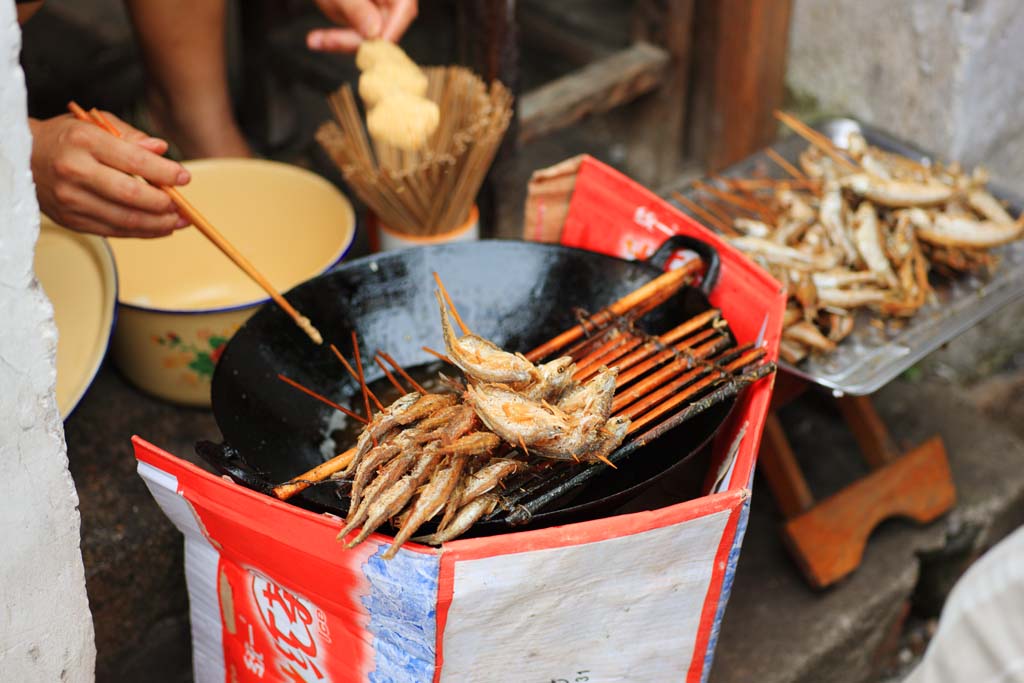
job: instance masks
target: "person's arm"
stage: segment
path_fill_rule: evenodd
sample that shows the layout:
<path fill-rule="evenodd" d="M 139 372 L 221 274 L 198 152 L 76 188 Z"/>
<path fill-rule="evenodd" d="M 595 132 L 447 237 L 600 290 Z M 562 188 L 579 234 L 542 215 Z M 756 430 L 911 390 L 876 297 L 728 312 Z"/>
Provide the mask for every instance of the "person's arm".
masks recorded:
<path fill-rule="evenodd" d="M 43 0 L 34 0 L 36 1 L 24 2 L 17 2 L 16 6 L 17 10 L 17 15 L 19 24 L 23 24 L 35 14 L 41 7 L 43 3 Z"/>
<path fill-rule="evenodd" d="M 418 13 L 418 0 L 314 0 L 322 13 L 329 19 L 347 28 L 316 29 L 307 34 L 307 46 L 312 50 L 331 52 L 355 52 L 364 39 L 379 38 L 393 42 L 399 40 Z"/>
<path fill-rule="evenodd" d="M 137 175 L 153 183 L 165 185 L 185 185 L 191 177 L 180 164 L 160 156 L 168 149 L 165 141 L 149 137 L 110 114 L 104 113 L 125 137 L 120 140 L 96 126 L 66 115 L 44 120 L 28 119 L 33 139 L 31 167 L 41 210 L 61 225 L 81 231 L 108 236 L 129 237 L 160 237 L 189 224 L 177 213 L 170 196 L 132 176 Z"/>

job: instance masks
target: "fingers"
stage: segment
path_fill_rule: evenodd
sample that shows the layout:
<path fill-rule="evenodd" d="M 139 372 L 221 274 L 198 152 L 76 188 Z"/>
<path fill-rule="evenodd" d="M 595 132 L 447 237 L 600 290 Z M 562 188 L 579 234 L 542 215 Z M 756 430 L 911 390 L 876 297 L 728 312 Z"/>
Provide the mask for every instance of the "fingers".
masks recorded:
<path fill-rule="evenodd" d="M 350 28 L 319 29 L 311 31 L 307 36 L 307 46 L 312 50 L 330 52 L 354 52 L 365 39 L 379 37 L 385 22 L 385 16 L 378 5 L 380 1 L 368 0 L 316 0 L 318 6 L 326 17 L 336 23 Z"/>
<path fill-rule="evenodd" d="M 418 5 L 417 0 L 392 0 L 390 7 L 385 13 L 385 18 L 380 37 L 391 42 L 398 42 L 418 13 Z"/>
<path fill-rule="evenodd" d="M 161 155 L 165 154 L 168 148 L 168 143 L 160 138 L 151 137 L 142 131 L 128 124 L 112 113 L 104 111 L 102 114 L 121 134 L 123 140 L 137 144 L 157 155 Z"/>
<path fill-rule="evenodd" d="M 307 47 L 314 51 L 348 53 L 355 52 L 364 39 L 362 35 L 352 29 L 318 29 L 310 32 L 307 36 Z"/>
<path fill-rule="evenodd" d="M 111 227 L 92 218 L 75 214 L 71 214 L 59 221 L 65 227 L 106 237 L 121 237 L 154 238 L 163 237 L 171 234 L 173 230 L 143 232 Z"/>
<path fill-rule="evenodd" d="M 90 148 L 96 159 L 103 164 L 124 173 L 139 175 L 146 180 L 158 185 L 185 185 L 190 179 L 189 173 L 178 163 L 154 153 L 144 146 L 115 138 L 97 129 L 98 134 L 107 136 L 94 142 Z"/>
<path fill-rule="evenodd" d="M 152 213 L 118 204 L 79 188 L 66 190 L 61 198 L 61 204 L 64 210 L 59 219 L 66 227 L 86 230 L 98 234 L 104 234 L 112 236 L 149 237 L 163 236 L 187 225 L 187 220 L 174 213 Z"/>
<path fill-rule="evenodd" d="M 376 38 L 380 33 L 384 21 L 380 10 L 376 3 L 371 0 L 316 0 L 319 7 L 325 16 L 337 24 L 349 26 L 365 38 Z"/>

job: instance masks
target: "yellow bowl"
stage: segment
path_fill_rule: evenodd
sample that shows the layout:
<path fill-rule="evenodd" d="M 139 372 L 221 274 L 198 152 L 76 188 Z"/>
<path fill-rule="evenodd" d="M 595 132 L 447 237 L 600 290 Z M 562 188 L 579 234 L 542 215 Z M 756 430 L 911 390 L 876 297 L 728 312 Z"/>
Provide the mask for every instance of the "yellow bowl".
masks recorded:
<path fill-rule="evenodd" d="M 107 350 L 114 322 L 117 282 L 113 258 L 105 240 L 97 236 L 77 233 L 63 228 L 42 214 L 34 261 L 36 276 L 53 306 L 55 323 L 58 330 L 56 396 L 61 417 L 66 419 L 76 406 L 95 376 Z"/>
<path fill-rule="evenodd" d="M 162 239 L 109 239 L 116 261 L 120 286 L 118 319 L 112 344 L 114 361 L 129 380 L 148 393 L 178 403 L 208 407 L 212 372 L 225 343 L 254 310 L 270 298 L 195 228 L 186 228 Z M 351 204 L 330 182 L 311 172 L 283 163 L 247 159 L 213 159 L 185 162 L 193 178 L 181 191 L 208 220 L 282 292 L 331 268 L 346 254 L 354 239 L 355 219 Z"/>

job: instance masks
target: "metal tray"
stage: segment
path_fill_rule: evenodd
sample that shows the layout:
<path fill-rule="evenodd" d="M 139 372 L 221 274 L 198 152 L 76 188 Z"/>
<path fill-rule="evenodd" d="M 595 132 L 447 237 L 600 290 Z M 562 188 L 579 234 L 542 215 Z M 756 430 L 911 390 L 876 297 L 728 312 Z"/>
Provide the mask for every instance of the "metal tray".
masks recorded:
<path fill-rule="evenodd" d="M 826 356 L 812 356 L 795 366 L 780 361 L 780 366 L 788 372 L 830 389 L 839 394 L 864 395 L 875 392 L 930 353 L 1012 301 L 1024 295 L 1024 242 L 1018 241 L 994 250 L 1001 260 L 991 277 L 965 276 L 953 280 L 932 275 L 935 297 L 900 329 L 882 330 L 868 323 L 872 316 L 866 311 L 859 311 L 854 331 L 833 353 Z M 925 152 L 888 134 L 851 119 L 839 118 L 822 121 L 813 127 L 826 135 L 838 146 L 845 147 L 848 133 L 859 131 L 871 145 L 927 163 L 933 158 Z M 784 173 L 762 150 L 723 171 L 722 176 L 750 177 L 754 175 L 784 177 Z M 773 143 L 771 149 L 793 162 L 808 143 L 798 136 L 793 135 Z M 1016 215 L 1024 205 L 1020 197 L 994 184 L 989 184 L 989 190 L 996 198 L 1009 202 L 1011 214 Z M 691 187 L 682 192 L 689 197 L 697 193 Z"/>

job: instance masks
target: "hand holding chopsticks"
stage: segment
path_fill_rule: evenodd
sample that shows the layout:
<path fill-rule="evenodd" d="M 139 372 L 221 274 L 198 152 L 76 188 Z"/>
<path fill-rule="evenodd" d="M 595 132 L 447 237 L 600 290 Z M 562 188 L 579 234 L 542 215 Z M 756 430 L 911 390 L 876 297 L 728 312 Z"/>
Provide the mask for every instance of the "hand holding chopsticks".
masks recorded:
<path fill-rule="evenodd" d="M 175 187 L 168 185 L 157 185 L 160 189 L 168 195 L 177 207 L 182 216 L 188 220 L 272 298 L 317 345 L 322 344 L 323 339 L 318 330 L 313 326 L 308 318 L 300 314 L 253 265 L 210 224 L 205 218 Z M 80 120 L 93 123 L 120 139 L 121 134 L 102 113 L 95 109 L 87 112 L 74 102 L 69 102 L 68 109 Z"/>

